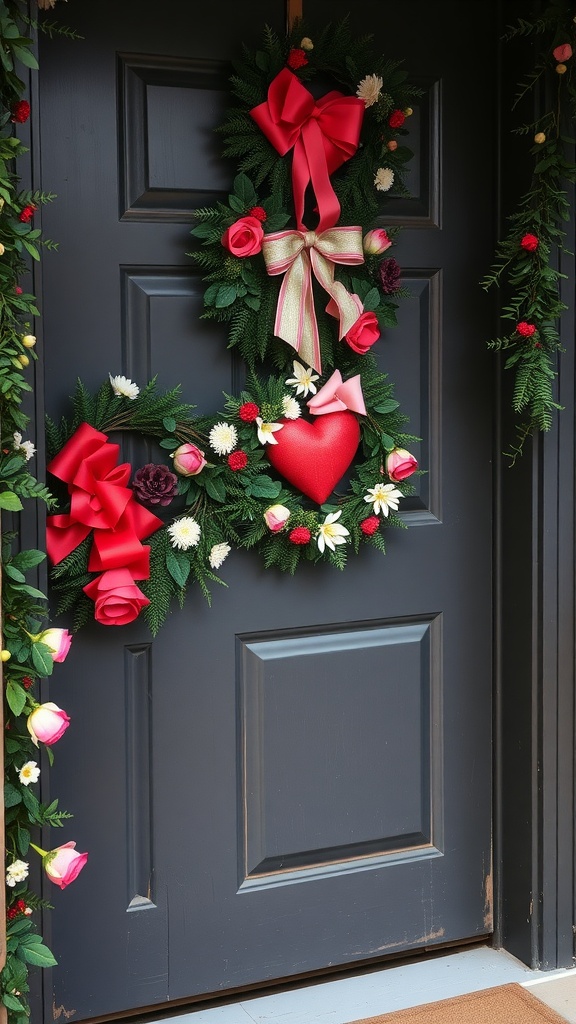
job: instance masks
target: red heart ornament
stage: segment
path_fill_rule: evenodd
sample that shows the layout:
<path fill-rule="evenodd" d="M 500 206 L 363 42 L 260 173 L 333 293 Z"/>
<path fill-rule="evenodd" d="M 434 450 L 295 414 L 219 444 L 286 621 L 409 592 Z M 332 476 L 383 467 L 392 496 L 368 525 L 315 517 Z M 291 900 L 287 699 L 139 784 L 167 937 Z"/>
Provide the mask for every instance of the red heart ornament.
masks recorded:
<path fill-rule="evenodd" d="M 354 459 L 360 440 L 360 428 L 356 416 L 348 411 L 339 411 L 317 417 L 314 421 L 281 419 L 282 430 L 275 433 L 276 445 L 267 444 L 267 455 L 272 466 L 299 491 L 319 504 L 323 504 L 330 495 Z"/>

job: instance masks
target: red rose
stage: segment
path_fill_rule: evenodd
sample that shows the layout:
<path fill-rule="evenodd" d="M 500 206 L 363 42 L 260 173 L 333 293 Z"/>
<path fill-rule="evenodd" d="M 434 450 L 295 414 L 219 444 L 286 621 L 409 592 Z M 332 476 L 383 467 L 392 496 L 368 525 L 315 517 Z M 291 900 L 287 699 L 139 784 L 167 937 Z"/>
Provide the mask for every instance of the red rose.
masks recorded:
<path fill-rule="evenodd" d="M 404 123 L 406 116 L 402 110 L 396 109 L 390 115 L 388 123 L 391 128 L 397 128 L 401 127 Z"/>
<path fill-rule="evenodd" d="M 135 620 L 143 608 L 150 604 L 150 600 L 140 591 L 128 569 L 112 569 L 104 572 L 82 589 L 95 603 L 94 619 L 104 625 L 115 626 L 125 625 Z"/>
<path fill-rule="evenodd" d="M 231 470 L 235 472 L 244 469 L 248 463 L 248 456 L 243 450 L 238 450 L 229 454 L 227 461 Z"/>
<path fill-rule="evenodd" d="M 30 221 L 34 215 L 36 209 L 36 205 L 26 205 L 22 210 L 19 216 L 19 220 L 24 223 L 26 223 Z"/>
<path fill-rule="evenodd" d="M 516 329 L 517 333 L 523 337 L 527 338 L 533 336 L 536 332 L 536 325 L 532 324 L 523 321 L 517 324 Z"/>
<path fill-rule="evenodd" d="M 253 217 L 262 222 L 266 221 L 267 217 L 266 212 L 263 207 L 259 206 L 254 206 L 249 211 L 249 215 Z"/>
<path fill-rule="evenodd" d="M 28 120 L 30 113 L 30 105 L 28 101 L 24 100 L 20 100 L 13 105 L 11 120 L 15 123 L 24 123 Z"/>
<path fill-rule="evenodd" d="M 299 68 L 308 64 L 308 60 L 305 51 L 300 48 L 292 48 L 289 53 L 287 60 L 287 65 L 295 71 Z"/>
<path fill-rule="evenodd" d="M 378 516 L 372 515 L 361 521 L 360 526 L 361 531 L 367 536 L 371 536 L 375 534 L 379 528 L 380 522 Z"/>
<path fill-rule="evenodd" d="M 262 240 L 264 233 L 261 223 L 256 217 L 246 216 L 233 223 L 222 235 L 221 241 L 231 254 L 241 258 L 252 256 L 260 252 Z"/>
<path fill-rule="evenodd" d="M 260 414 L 260 410 L 256 403 L 248 402 L 240 406 L 238 414 L 240 419 L 244 422 L 249 423 L 255 421 Z"/>
<path fill-rule="evenodd" d="M 311 531 L 306 527 L 300 526 L 294 528 L 289 534 L 288 540 L 295 545 L 305 545 L 309 543 L 311 539 Z"/>
<path fill-rule="evenodd" d="M 538 247 L 539 243 L 539 239 L 534 234 L 528 233 L 523 236 L 520 243 L 522 248 L 529 252 L 534 252 Z"/>
<path fill-rule="evenodd" d="M 373 312 L 364 312 L 360 316 L 349 330 L 345 336 L 345 340 L 353 351 L 361 355 L 365 354 L 369 349 L 380 337 L 380 331 L 377 318 Z"/>

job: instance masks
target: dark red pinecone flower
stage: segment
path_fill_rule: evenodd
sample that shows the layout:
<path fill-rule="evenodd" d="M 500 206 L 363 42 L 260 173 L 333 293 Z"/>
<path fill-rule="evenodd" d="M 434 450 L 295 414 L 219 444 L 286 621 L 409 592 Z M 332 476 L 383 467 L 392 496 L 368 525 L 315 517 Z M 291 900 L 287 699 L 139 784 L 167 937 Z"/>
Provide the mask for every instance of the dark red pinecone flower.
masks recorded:
<path fill-rule="evenodd" d="M 401 268 L 394 257 L 390 257 L 383 260 L 380 264 L 379 271 L 382 290 L 385 294 L 390 294 L 398 290 L 400 286 Z"/>
<path fill-rule="evenodd" d="M 170 471 L 168 466 L 161 464 L 146 464 L 135 473 L 132 483 L 135 497 L 143 504 L 167 506 L 177 494 L 178 486 L 178 477 Z"/>

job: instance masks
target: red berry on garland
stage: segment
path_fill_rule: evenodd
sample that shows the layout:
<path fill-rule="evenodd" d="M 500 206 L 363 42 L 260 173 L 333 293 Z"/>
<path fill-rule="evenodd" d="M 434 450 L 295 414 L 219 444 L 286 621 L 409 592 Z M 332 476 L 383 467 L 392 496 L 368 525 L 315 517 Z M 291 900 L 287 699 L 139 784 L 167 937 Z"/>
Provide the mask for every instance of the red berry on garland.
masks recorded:
<path fill-rule="evenodd" d="M 251 208 L 248 212 L 250 216 L 254 217 L 258 220 L 262 222 L 266 221 L 267 217 L 266 211 L 260 206 L 256 206 Z"/>
<path fill-rule="evenodd" d="M 28 676 L 24 676 L 22 679 L 22 683 L 25 689 L 28 690 L 32 687 L 33 683 L 33 682 L 32 678 Z"/>
<path fill-rule="evenodd" d="M 398 128 L 402 126 L 406 118 L 406 114 L 402 110 L 396 109 L 391 114 L 389 118 L 388 123 L 391 128 Z"/>
<path fill-rule="evenodd" d="M 244 422 L 249 423 L 255 421 L 260 414 L 260 409 L 254 402 L 248 402 L 241 405 L 238 412 L 239 418 Z"/>
<path fill-rule="evenodd" d="M 16 285 L 15 288 L 15 294 L 20 295 L 23 293 L 23 289 L 20 286 Z"/>
<path fill-rule="evenodd" d="M 287 60 L 287 65 L 295 71 L 299 68 L 308 64 L 308 60 L 305 51 L 300 48 L 292 48 L 289 53 Z"/>
<path fill-rule="evenodd" d="M 309 543 L 311 539 L 311 532 L 307 527 L 299 526 L 291 530 L 288 538 L 290 542 L 296 545 L 305 545 Z"/>
<path fill-rule="evenodd" d="M 360 524 L 361 531 L 367 536 L 372 536 L 378 531 L 380 524 L 379 516 L 373 515 L 363 520 Z"/>
<path fill-rule="evenodd" d="M 240 449 L 231 453 L 228 457 L 227 461 L 231 470 L 235 472 L 244 469 L 248 463 L 248 457 L 246 453 Z"/>
<path fill-rule="evenodd" d="M 24 207 L 21 212 L 19 216 L 19 220 L 24 223 L 29 222 L 33 217 L 36 210 L 36 205 L 31 204 Z"/>
<path fill-rule="evenodd" d="M 24 100 L 17 101 L 12 108 L 12 114 L 11 121 L 15 123 L 24 123 L 28 120 L 30 113 L 30 105 L 28 101 Z"/>
<path fill-rule="evenodd" d="M 529 252 L 534 252 L 538 247 L 539 243 L 539 239 L 534 234 L 528 233 L 522 237 L 521 242 L 521 247 L 525 250 Z"/>
<path fill-rule="evenodd" d="M 521 321 L 523 322 L 518 323 L 516 329 L 517 333 L 523 337 L 528 338 L 532 336 L 536 333 L 536 326 L 525 321 Z"/>

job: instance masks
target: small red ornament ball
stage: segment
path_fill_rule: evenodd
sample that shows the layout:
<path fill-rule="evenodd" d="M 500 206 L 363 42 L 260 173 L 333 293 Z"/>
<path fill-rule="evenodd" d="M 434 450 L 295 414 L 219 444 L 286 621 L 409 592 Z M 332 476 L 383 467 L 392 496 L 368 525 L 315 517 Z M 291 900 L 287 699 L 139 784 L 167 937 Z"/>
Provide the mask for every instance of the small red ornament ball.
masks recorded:
<path fill-rule="evenodd" d="M 28 119 L 30 115 L 30 103 L 26 100 L 17 101 L 12 108 L 11 115 L 12 122 L 17 123 L 25 123 Z"/>
<path fill-rule="evenodd" d="M 260 413 L 259 407 L 254 402 L 248 402 L 241 405 L 238 412 L 239 417 L 242 421 L 247 423 L 254 422 Z"/>
<path fill-rule="evenodd" d="M 30 221 L 34 215 L 36 208 L 34 205 L 26 205 L 22 210 L 19 216 L 19 220 L 24 223 L 26 223 Z"/>
<path fill-rule="evenodd" d="M 296 70 L 299 68 L 308 64 L 308 60 L 305 51 L 300 48 L 292 48 L 289 53 L 287 60 L 287 64 L 291 69 Z"/>
<path fill-rule="evenodd" d="M 228 457 L 227 461 L 231 470 L 235 472 L 244 469 L 248 463 L 248 457 L 246 453 L 240 449 L 231 453 Z"/>
<path fill-rule="evenodd" d="M 523 321 L 518 323 L 516 329 L 517 333 L 523 337 L 528 338 L 533 336 L 536 332 L 536 326 L 527 322 Z"/>
<path fill-rule="evenodd" d="M 250 216 L 254 217 L 258 220 L 262 222 L 266 221 L 267 217 L 266 211 L 263 207 L 259 206 L 253 206 L 248 212 Z"/>
<path fill-rule="evenodd" d="M 379 516 L 373 515 L 361 521 L 360 526 L 361 531 L 367 536 L 372 536 L 378 531 L 380 524 Z"/>
<path fill-rule="evenodd" d="M 522 248 L 528 252 L 534 252 L 538 247 L 539 243 L 539 239 L 534 234 L 528 233 L 522 237 L 520 244 Z"/>
<path fill-rule="evenodd" d="M 399 128 L 404 124 L 406 117 L 405 113 L 401 110 L 397 109 L 391 113 L 389 118 L 388 123 L 391 128 Z"/>
<path fill-rule="evenodd" d="M 311 532 L 307 527 L 299 526 L 291 530 L 288 540 L 295 545 L 305 545 L 309 543 L 311 539 Z"/>

